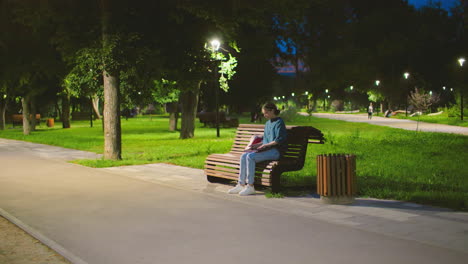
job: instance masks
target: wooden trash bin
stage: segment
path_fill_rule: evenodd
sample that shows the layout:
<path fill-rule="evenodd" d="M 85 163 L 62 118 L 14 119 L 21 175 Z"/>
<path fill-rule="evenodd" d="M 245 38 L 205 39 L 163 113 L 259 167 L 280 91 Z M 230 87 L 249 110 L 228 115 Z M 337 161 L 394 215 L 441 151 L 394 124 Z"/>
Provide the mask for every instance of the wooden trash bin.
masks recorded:
<path fill-rule="evenodd" d="M 356 156 L 348 154 L 325 154 L 317 156 L 317 193 L 321 196 L 321 200 L 326 203 L 339 204 L 348 204 L 353 202 L 357 190 L 356 183 L 356 177 L 355 173 L 356 167 Z"/>
<path fill-rule="evenodd" d="M 48 118 L 46 121 L 47 128 L 48 127 L 54 127 L 54 119 L 52 118 Z"/>

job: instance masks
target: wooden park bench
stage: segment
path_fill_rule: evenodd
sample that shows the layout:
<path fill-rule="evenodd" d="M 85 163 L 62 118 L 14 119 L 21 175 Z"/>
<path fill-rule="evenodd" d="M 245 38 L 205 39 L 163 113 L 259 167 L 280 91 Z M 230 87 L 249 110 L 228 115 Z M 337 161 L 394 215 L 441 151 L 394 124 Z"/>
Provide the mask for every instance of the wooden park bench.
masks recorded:
<path fill-rule="evenodd" d="M 197 116 L 202 124 L 203 123 L 206 128 L 206 126 L 211 127 L 215 127 L 216 125 L 216 113 L 214 112 L 201 112 L 197 114 Z M 238 118 L 228 117 L 226 116 L 225 112 L 219 112 L 219 122 L 220 126 L 225 127 L 236 127 L 240 124 Z"/>
<path fill-rule="evenodd" d="M 71 118 L 73 121 L 84 120 L 90 120 L 91 114 L 92 113 L 86 112 L 72 112 L 71 114 Z M 93 114 L 93 119 L 95 119 L 94 116 Z"/>
<path fill-rule="evenodd" d="M 22 125 L 23 123 L 23 115 L 21 114 L 14 114 L 11 117 L 11 121 L 14 128 L 15 124 L 17 125 Z M 40 114 L 36 114 L 35 119 L 36 117 L 36 124 L 38 125 L 40 124 L 40 120 L 41 116 Z M 29 116 L 32 117 L 32 115 Z"/>
<path fill-rule="evenodd" d="M 287 142 L 287 149 L 284 154 L 279 160 L 257 163 L 256 170 L 255 185 L 270 186 L 273 192 L 278 192 L 280 189 L 280 177 L 283 172 L 301 170 L 304 165 L 308 143 L 324 144 L 324 137 L 320 130 L 309 126 L 286 126 L 288 135 Z M 253 135 L 263 135 L 264 125 L 246 124 L 240 124 L 237 130 L 235 138 L 230 152 L 225 154 L 212 154 L 207 157 L 205 161 L 204 171 L 209 182 L 224 182 L 228 180 L 237 180 L 239 174 L 240 158 Z"/>

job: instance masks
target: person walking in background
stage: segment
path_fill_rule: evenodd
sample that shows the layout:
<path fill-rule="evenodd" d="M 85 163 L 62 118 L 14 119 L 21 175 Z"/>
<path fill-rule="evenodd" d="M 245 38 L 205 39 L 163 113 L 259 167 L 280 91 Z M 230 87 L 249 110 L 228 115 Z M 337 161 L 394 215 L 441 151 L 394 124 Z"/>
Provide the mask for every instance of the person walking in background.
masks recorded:
<path fill-rule="evenodd" d="M 269 160 L 278 160 L 281 155 L 281 151 L 284 146 L 287 136 L 287 132 L 285 124 L 282 118 L 278 117 L 280 111 L 274 103 L 267 103 L 262 108 L 262 112 L 264 116 L 268 120 L 265 125 L 262 142 L 250 145 L 246 148 L 246 152 L 241 155 L 240 160 L 240 164 L 238 184 L 227 192 L 230 194 L 238 194 L 242 196 L 247 195 L 255 194 L 254 182 L 255 180 L 255 167 L 257 162 Z"/>
<path fill-rule="evenodd" d="M 373 106 L 372 101 L 369 105 L 368 110 L 368 119 L 372 119 L 373 111 Z"/>

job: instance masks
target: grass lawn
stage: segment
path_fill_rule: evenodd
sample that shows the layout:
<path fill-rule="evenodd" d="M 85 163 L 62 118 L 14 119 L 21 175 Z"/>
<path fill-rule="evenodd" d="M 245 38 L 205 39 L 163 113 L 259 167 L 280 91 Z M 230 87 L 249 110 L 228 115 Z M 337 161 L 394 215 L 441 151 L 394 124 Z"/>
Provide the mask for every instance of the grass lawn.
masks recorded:
<path fill-rule="evenodd" d="M 468 116 L 464 116 L 464 120 L 461 120 L 460 117 L 449 117 L 447 112 L 444 112 L 438 115 L 429 116 L 427 115 L 423 115 L 419 117 L 419 121 L 423 122 L 434 123 L 450 125 L 468 127 Z M 411 117 L 409 116 L 405 117 L 404 113 L 391 117 L 394 118 L 405 119 L 409 119 L 414 121 L 418 121 L 418 117 L 416 116 Z M 464 114 L 468 115 L 468 111 Z"/>
<path fill-rule="evenodd" d="M 289 125 L 309 125 L 320 129 L 328 141 L 322 145 L 310 144 L 305 165 L 301 171 L 285 173 L 282 179 L 284 185 L 289 187 L 284 195 L 291 195 L 292 191 L 298 189 L 315 190 L 316 172 L 316 155 L 328 153 L 348 153 L 357 155 L 358 196 L 408 201 L 460 210 L 468 211 L 468 146 L 468 137 L 450 134 L 417 132 L 360 123 L 355 123 L 311 117 L 296 116 L 293 121 L 285 121 Z M 123 161 L 83 160 L 76 162 L 89 166 L 100 167 L 163 162 L 201 169 L 207 155 L 214 153 L 225 153 L 229 151 L 235 132 L 235 128 L 221 128 L 221 138 L 216 138 L 216 131 L 212 128 L 202 128 L 198 121 L 194 139 L 179 140 L 179 133 L 168 131 L 168 118 L 164 116 L 151 117 L 142 117 L 122 121 Z M 29 136 L 22 135 L 21 129 L 8 129 L 0 132 L 0 137 L 29 141 L 101 153 L 103 149 L 102 125 L 96 121 L 93 128 L 89 128 L 89 121 L 72 122 L 72 129 L 61 129 L 61 124 L 57 122 L 55 128 L 46 128 L 44 124 Z M 241 118 L 241 123 L 248 123 L 248 118 Z"/>

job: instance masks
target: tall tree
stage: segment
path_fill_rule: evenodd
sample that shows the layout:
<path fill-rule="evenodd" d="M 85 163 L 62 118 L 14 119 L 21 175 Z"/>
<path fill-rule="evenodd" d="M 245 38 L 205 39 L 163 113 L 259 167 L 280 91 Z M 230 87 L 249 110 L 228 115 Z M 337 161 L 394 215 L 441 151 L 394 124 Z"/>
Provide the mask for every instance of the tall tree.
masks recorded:
<path fill-rule="evenodd" d="M 103 67 L 104 97 L 104 158 L 106 159 L 121 160 L 121 135 L 120 112 L 120 104 L 119 99 L 120 95 L 118 70 L 113 68 L 104 56 Z M 101 0 L 101 7 L 102 13 L 101 17 L 102 29 L 102 38 L 103 52 L 108 53 L 112 51 L 111 14 L 111 2 L 108 0 Z"/>

